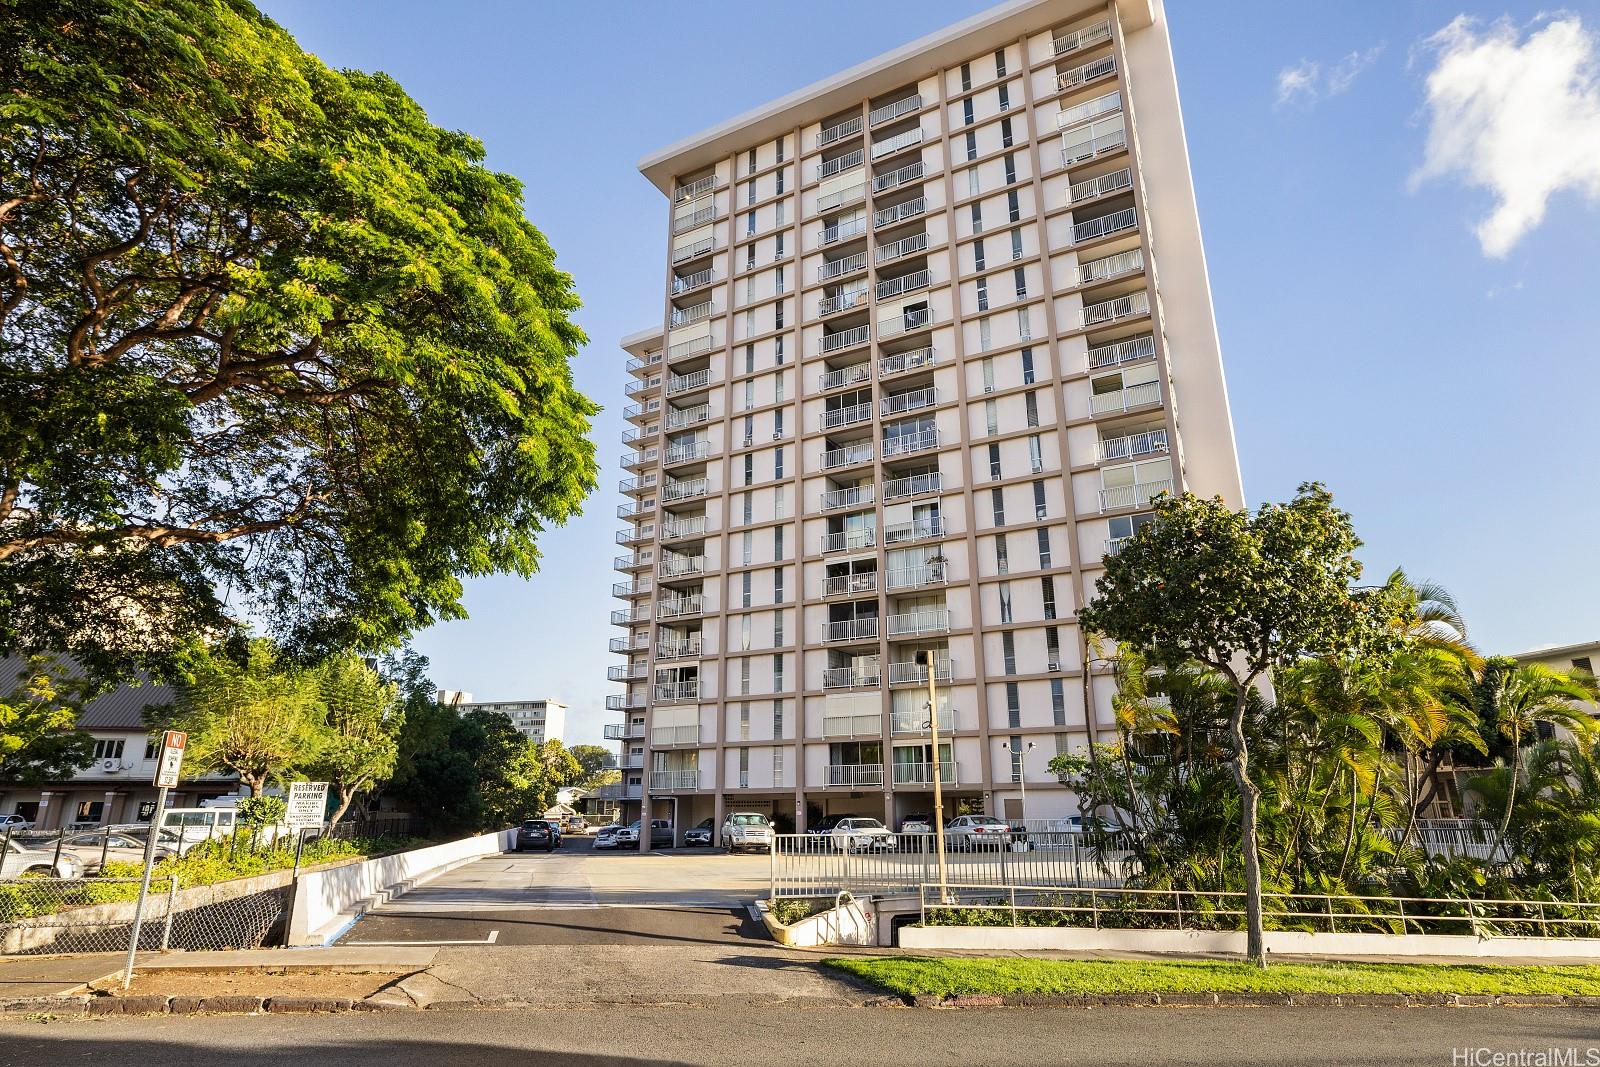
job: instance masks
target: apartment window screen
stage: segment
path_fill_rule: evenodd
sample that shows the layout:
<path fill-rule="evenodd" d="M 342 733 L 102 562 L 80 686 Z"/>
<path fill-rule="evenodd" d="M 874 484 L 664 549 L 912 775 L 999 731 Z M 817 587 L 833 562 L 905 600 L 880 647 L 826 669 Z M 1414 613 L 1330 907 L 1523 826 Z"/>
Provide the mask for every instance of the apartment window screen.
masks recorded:
<path fill-rule="evenodd" d="M 784 599 L 784 569 L 780 567 L 773 570 L 774 593 L 774 603 L 782 603 Z"/>
<path fill-rule="evenodd" d="M 961 64 L 960 71 L 961 86 L 963 91 L 970 90 L 972 86 L 971 66 L 970 62 Z"/>
<path fill-rule="evenodd" d="M 999 599 L 1000 613 L 1000 620 L 1003 625 L 1013 622 L 1010 582 L 1002 582 L 997 585 L 997 594 Z"/>
<path fill-rule="evenodd" d="M 1042 455 L 1042 442 L 1039 434 L 1032 434 L 1027 438 L 1031 472 L 1037 474 L 1043 472 L 1044 467 Z"/>
<path fill-rule="evenodd" d="M 1010 230 L 1012 260 L 1024 258 L 1022 232 L 1020 228 Z"/>
<path fill-rule="evenodd" d="M 973 242 L 974 268 L 980 271 L 985 269 L 986 265 L 986 260 L 984 246 L 984 242 L 980 239 Z"/>
<path fill-rule="evenodd" d="M 1008 720 L 1008 728 L 1017 729 L 1021 727 L 1020 712 L 1019 685 L 1015 682 L 1005 682 L 1006 705 Z"/>
<path fill-rule="evenodd" d="M 1013 281 L 1017 300 L 1025 299 L 1028 294 L 1028 290 L 1026 278 L 1026 270 L 1022 267 L 1015 267 L 1013 273 Z"/>
<path fill-rule="evenodd" d="M 747 491 L 742 494 L 743 498 L 743 509 L 742 507 L 743 521 L 747 524 L 753 522 L 753 492 Z"/>
<path fill-rule="evenodd" d="M 749 565 L 752 561 L 753 532 L 747 530 L 741 534 L 742 560 L 743 565 Z"/>
<path fill-rule="evenodd" d="M 966 158 L 969 162 L 975 160 L 978 154 L 976 137 L 975 132 L 969 131 L 965 134 L 965 140 Z"/>
<path fill-rule="evenodd" d="M 752 606 L 752 575 L 750 571 L 746 571 L 741 574 L 741 607 L 748 608 Z"/>
<path fill-rule="evenodd" d="M 997 563 L 997 573 L 1001 575 L 1007 574 L 1009 570 L 1008 547 L 1007 534 L 998 534 L 995 538 L 995 547 Z"/>
<path fill-rule="evenodd" d="M 1045 620 L 1054 620 L 1057 616 L 1057 612 L 1054 579 L 1054 575 L 1043 575 L 1041 579 L 1041 593 L 1043 602 L 1044 616 Z"/>
<path fill-rule="evenodd" d="M 784 533 L 784 527 L 780 526 L 774 528 L 773 533 L 773 558 L 776 560 L 781 560 L 785 558 Z"/>
<path fill-rule="evenodd" d="M 972 98 L 969 97 L 963 100 L 963 117 L 965 125 L 970 125 L 974 123 L 975 119 L 974 112 L 974 103 Z"/>
<path fill-rule="evenodd" d="M 1018 191 L 1014 189 L 1007 192 L 1008 220 L 1014 224 L 1020 220 L 1020 195 Z"/>
<path fill-rule="evenodd" d="M 1006 58 L 1004 49 L 999 49 L 994 54 L 997 77 L 1003 77 L 1007 73 L 1006 68 Z"/>
<path fill-rule="evenodd" d="M 1012 631 L 1002 633 L 1003 663 L 1003 672 L 1009 676 L 1017 673 L 1014 635 Z"/>
<path fill-rule="evenodd" d="M 974 202 L 970 207 L 971 224 L 973 233 L 981 233 L 983 229 L 982 210 L 982 205 L 978 202 Z"/>
<path fill-rule="evenodd" d="M 1032 340 L 1030 307 L 1017 308 L 1017 320 L 1019 337 L 1024 340 Z"/>
<path fill-rule="evenodd" d="M 1066 726 L 1066 713 L 1064 695 L 1064 686 L 1061 678 L 1051 678 L 1050 683 L 1053 721 L 1053 725 L 1060 726 Z"/>
<path fill-rule="evenodd" d="M 774 632 L 773 641 L 774 645 L 781 645 L 785 643 L 785 621 L 784 612 L 778 611 L 774 613 Z"/>
<path fill-rule="evenodd" d="M 1024 396 L 1026 423 L 1027 427 L 1036 427 L 1040 426 L 1038 402 L 1036 392 L 1029 390 Z"/>
<path fill-rule="evenodd" d="M 997 527 L 1005 525 L 1005 514 L 1003 490 L 998 487 L 991 489 L 991 498 L 994 522 Z"/>
<path fill-rule="evenodd" d="M 980 277 L 976 280 L 977 308 L 980 311 L 987 311 L 989 307 L 989 302 L 987 280 L 985 277 Z"/>
<path fill-rule="evenodd" d="M 749 735 L 751 711 L 749 702 L 742 702 L 740 706 L 739 717 L 740 740 L 749 740 Z"/>
<path fill-rule="evenodd" d="M 747 695 L 750 693 L 751 671 L 750 661 L 748 658 L 740 659 L 740 689 L 741 695 Z"/>
<path fill-rule="evenodd" d="M 991 444 L 987 446 L 988 451 L 989 469 L 991 480 L 998 480 L 1002 477 L 1000 448 L 998 444 Z"/>
<path fill-rule="evenodd" d="M 968 196 L 978 196 L 981 189 L 980 173 L 979 168 L 975 167 L 967 169 L 968 191 Z"/>
<path fill-rule="evenodd" d="M 1045 631 L 1047 650 L 1047 668 L 1052 671 L 1059 670 L 1060 660 L 1060 653 L 1059 630 L 1056 626 L 1046 627 Z"/>
<path fill-rule="evenodd" d="M 1037 532 L 1039 563 L 1040 569 L 1049 569 L 1052 565 L 1052 553 L 1049 528 L 1039 528 Z"/>
<path fill-rule="evenodd" d="M 774 681 L 774 691 L 783 691 L 786 687 L 784 683 L 784 665 L 785 659 L 782 654 L 773 655 L 773 662 L 772 666 Z"/>
<path fill-rule="evenodd" d="M 1008 148 L 1012 147 L 1014 143 L 1014 136 L 1012 120 L 1007 116 L 1001 120 L 1002 146 Z M 1001 90 L 1001 110 L 1009 110 L 1009 102 L 1006 97 L 1004 86 Z"/>
<path fill-rule="evenodd" d="M 985 418 L 987 434 L 994 435 L 998 433 L 998 406 L 995 400 L 985 400 Z"/>
<path fill-rule="evenodd" d="M 1024 384 L 1033 384 L 1035 380 L 1035 372 L 1033 354 L 1031 347 L 1022 348 L 1020 355 L 1022 367 Z"/>
<path fill-rule="evenodd" d="M 1045 484 L 1043 480 L 1036 480 L 1032 483 L 1036 518 L 1043 519 L 1047 514 L 1047 506 L 1045 492 Z"/>
<path fill-rule="evenodd" d="M 774 467 L 774 478 L 780 478 L 784 477 L 784 449 L 780 447 L 775 450 Z"/>
<path fill-rule="evenodd" d="M 1014 184 L 1017 180 L 1017 173 L 1015 157 L 1013 153 L 1007 153 L 1004 157 L 1005 179 L 1006 184 Z"/>
<path fill-rule="evenodd" d="M 743 484 L 747 486 L 752 485 L 754 480 L 754 457 L 753 453 L 746 453 L 743 458 Z"/>

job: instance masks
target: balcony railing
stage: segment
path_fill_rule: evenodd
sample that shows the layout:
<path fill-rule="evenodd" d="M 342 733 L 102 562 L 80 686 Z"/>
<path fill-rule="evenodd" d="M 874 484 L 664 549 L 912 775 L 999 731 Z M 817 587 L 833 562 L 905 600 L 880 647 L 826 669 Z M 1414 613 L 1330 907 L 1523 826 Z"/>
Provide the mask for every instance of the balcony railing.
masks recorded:
<path fill-rule="evenodd" d="M 1124 168 L 1113 172 L 1073 184 L 1069 187 L 1068 204 L 1074 204 L 1131 188 L 1131 168 Z"/>
<path fill-rule="evenodd" d="M 649 366 L 654 366 L 660 363 L 663 357 L 662 352 L 649 353 L 644 359 L 636 358 L 630 358 L 625 364 L 625 370 L 629 373 L 635 373 Z"/>
<path fill-rule="evenodd" d="M 642 466 L 653 464 L 661 451 L 655 445 L 650 447 L 623 454 L 622 466 L 632 469 L 636 469 Z"/>
<path fill-rule="evenodd" d="M 667 359 L 671 361 L 692 356 L 710 350 L 713 346 L 713 341 L 711 337 L 707 336 L 689 340 L 669 347 L 667 351 Z"/>
<path fill-rule="evenodd" d="M 709 268 L 681 277 L 674 277 L 672 287 L 673 295 L 681 295 L 701 288 L 712 283 L 715 279 L 714 271 Z"/>
<path fill-rule="evenodd" d="M 609 724 L 603 727 L 603 737 L 608 740 L 621 740 L 639 738 L 644 737 L 644 730 L 642 725 L 626 724 Z"/>
<path fill-rule="evenodd" d="M 820 538 L 820 552 L 827 553 L 870 548 L 876 545 L 876 530 L 871 527 L 832 532 L 822 534 Z"/>
<path fill-rule="evenodd" d="M 663 554 L 658 573 L 660 578 L 671 579 L 702 574 L 705 568 L 705 558 L 704 554 L 692 555 L 667 552 Z"/>
<path fill-rule="evenodd" d="M 850 665 L 825 669 L 823 673 L 823 688 L 856 688 L 880 685 L 880 671 L 877 656 L 856 658 Z M 874 721 L 872 729 L 877 730 L 879 725 Z M 872 719 L 877 720 L 879 716 L 873 715 Z"/>
<path fill-rule="evenodd" d="M 823 336 L 820 351 L 825 354 L 840 351 L 866 343 L 870 338 L 870 326 L 862 325 L 851 329 Z"/>
<path fill-rule="evenodd" d="M 674 193 L 674 203 L 680 203 L 696 199 L 710 192 L 716 187 L 717 179 L 716 175 L 707 175 L 687 185 L 679 186 Z"/>
<path fill-rule="evenodd" d="M 636 477 L 619 480 L 619 491 L 624 494 L 629 494 L 654 487 L 657 483 L 657 477 L 653 471 Z"/>
<path fill-rule="evenodd" d="M 672 263 L 677 264 L 698 258 L 711 252 L 715 247 L 715 237 L 707 237 L 700 240 L 678 247 L 674 247 L 672 255 Z"/>
<path fill-rule="evenodd" d="M 615 539 L 618 544 L 630 545 L 651 540 L 654 535 L 655 525 L 651 523 L 640 527 L 621 530 L 617 532 Z"/>
<path fill-rule="evenodd" d="M 613 584 L 613 597 L 625 598 L 647 594 L 651 592 L 654 586 L 653 579 L 646 577 L 630 582 L 619 582 Z"/>
<path fill-rule="evenodd" d="M 690 443 L 667 446 L 663 454 L 663 462 L 669 465 L 700 461 L 708 458 L 711 452 L 711 447 L 708 441 L 701 440 Z"/>
<path fill-rule="evenodd" d="M 593 795 L 602 800 L 615 800 L 640 799 L 642 795 L 642 786 L 636 783 L 622 783 L 618 782 L 599 786 Z"/>
<path fill-rule="evenodd" d="M 610 652 L 629 654 L 635 651 L 644 649 L 648 647 L 648 640 L 647 635 L 641 634 L 635 637 L 628 637 L 612 638 L 608 643 Z"/>
<path fill-rule="evenodd" d="M 655 501 L 636 501 L 619 505 L 617 509 L 617 517 L 625 519 L 634 519 L 655 510 Z"/>
<path fill-rule="evenodd" d="M 676 518 L 667 518 L 662 521 L 660 536 L 664 539 L 676 539 L 699 536 L 705 534 L 707 527 L 707 521 L 704 515 Z"/>
<path fill-rule="evenodd" d="M 1053 39 L 1053 52 L 1057 57 L 1087 48 L 1111 38 L 1111 28 L 1109 20 L 1062 35 Z"/>
<path fill-rule="evenodd" d="M 818 166 L 817 175 L 819 181 L 861 165 L 865 159 L 862 149 L 857 150 L 831 160 L 825 161 Z"/>
<path fill-rule="evenodd" d="M 816 148 L 820 149 L 841 139 L 858 133 L 862 130 L 864 125 L 862 117 L 858 115 L 835 125 L 821 130 L 817 136 L 816 143 Z"/>
<path fill-rule="evenodd" d="M 715 310 L 714 302 L 708 301 L 688 308 L 676 309 L 671 313 L 670 322 L 671 327 L 678 327 L 694 323 L 708 318 Z"/>
<path fill-rule="evenodd" d="M 643 696 L 627 695 L 613 695 L 605 697 L 605 709 L 613 711 L 644 709 L 647 703 Z"/>
<path fill-rule="evenodd" d="M 927 684 L 927 667 L 912 662 L 891 662 L 889 678 L 890 684 Z M 892 721 L 892 730 L 896 733 L 915 733 L 926 731 L 926 716 L 924 710 L 910 713 L 896 713 Z M 936 665 L 935 679 L 942 684 L 953 681 L 953 660 L 947 656 L 939 656 Z M 944 732 L 953 728 L 953 712 L 945 711 L 940 714 L 939 728 Z"/>
<path fill-rule="evenodd" d="M 887 479 L 883 482 L 883 497 L 885 501 L 942 491 L 942 474 L 938 471 L 907 477 Z"/>
<path fill-rule="evenodd" d="M 660 385 L 661 379 L 658 375 L 647 379 L 635 379 L 628 381 L 625 385 L 625 394 L 632 397 L 649 391 Z"/>
<path fill-rule="evenodd" d="M 1073 225 L 1073 243 L 1078 244 L 1137 228 L 1136 210 L 1131 207 Z"/>
<path fill-rule="evenodd" d="M 883 415 L 900 414 L 933 406 L 938 403 L 938 392 L 935 386 L 928 386 L 906 392 L 885 397 L 880 402 L 880 410 Z"/>
<path fill-rule="evenodd" d="M 836 596 L 858 595 L 877 592 L 877 571 L 868 571 L 850 574 L 825 577 L 822 582 L 821 595 L 825 598 Z"/>
<path fill-rule="evenodd" d="M 927 207 L 926 197 L 920 196 L 893 206 L 873 211 L 873 224 L 875 228 L 892 225 L 903 220 L 925 214 Z"/>
<path fill-rule="evenodd" d="M 699 745 L 702 733 L 698 724 L 653 727 L 650 732 L 651 745 L 655 747 L 690 745 Z"/>
<path fill-rule="evenodd" d="M 891 121 L 903 115 L 919 110 L 922 106 L 922 99 L 920 94 L 915 94 L 872 110 L 868 116 L 868 122 L 870 126 L 875 126 Z"/>
<path fill-rule="evenodd" d="M 667 429 L 676 429 L 705 422 L 711 418 L 710 404 L 701 404 L 692 407 L 683 409 L 669 408 L 666 414 L 665 423 Z"/>
<path fill-rule="evenodd" d="M 875 193 L 880 193 L 914 181 L 922 180 L 925 174 L 923 161 L 919 161 L 875 177 L 872 182 L 872 188 Z"/>
<path fill-rule="evenodd" d="M 926 346 L 886 356 L 879 360 L 879 375 L 887 377 L 935 365 L 936 355 L 934 347 Z"/>
<path fill-rule="evenodd" d="M 704 388 L 710 385 L 711 373 L 708 368 L 683 375 L 672 375 L 667 378 L 666 389 L 668 395 Z"/>
<path fill-rule="evenodd" d="M 947 584 L 947 570 L 943 564 L 924 564 L 926 565 L 890 569 L 888 573 L 887 588 L 891 591 Z"/>
<path fill-rule="evenodd" d="M 716 218 L 716 206 L 712 204 L 697 209 L 688 214 L 675 217 L 673 221 L 673 233 L 676 234 L 691 230 Z"/>
<path fill-rule="evenodd" d="M 656 436 L 660 431 L 659 425 L 651 424 L 643 427 L 632 427 L 625 431 L 621 437 L 622 444 L 633 445 L 645 439 Z"/>
<path fill-rule="evenodd" d="M 894 785 L 931 785 L 933 781 L 933 762 L 918 762 L 910 763 L 896 762 L 892 764 Z M 941 784 L 957 784 L 956 762 L 952 761 L 938 761 L 938 767 Z"/>
<path fill-rule="evenodd" d="M 872 408 L 869 401 L 825 410 L 822 414 L 821 423 L 822 429 L 827 430 L 870 421 L 872 417 Z"/>
<path fill-rule="evenodd" d="M 827 786 L 881 786 L 883 782 L 883 764 L 844 764 L 842 765 L 828 765 L 827 770 Z"/>
<path fill-rule="evenodd" d="M 1066 167 L 1124 147 L 1126 143 L 1126 129 L 1122 115 L 1117 116 L 1063 133 L 1062 166 Z"/>
<path fill-rule="evenodd" d="M 704 594 L 694 594 L 689 596 L 664 599 L 657 604 L 657 618 L 667 618 L 704 613 Z"/>
<path fill-rule="evenodd" d="M 919 144 L 924 140 L 924 132 L 920 126 L 903 132 L 881 141 L 872 142 L 872 159 L 877 160 Z"/>
<path fill-rule="evenodd" d="M 1143 290 L 1095 304 L 1086 306 L 1082 309 L 1082 326 L 1086 327 L 1118 321 L 1122 319 L 1149 314 L 1149 294 Z"/>
<path fill-rule="evenodd" d="M 824 391 L 830 390 L 853 384 L 869 381 L 871 377 L 871 363 L 868 361 L 824 372 L 820 375 L 819 388 Z"/>
<path fill-rule="evenodd" d="M 1078 285 L 1086 285 L 1096 283 L 1143 270 L 1144 264 L 1142 249 L 1135 249 L 1086 262 L 1078 267 Z"/>
<path fill-rule="evenodd" d="M 873 714 L 844 715 L 824 716 L 823 723 L 823 736 L 851 738 L 858 737 L 881 737 L 882 729 L 881 715 Z"/>
<path fill-rule="evenodd" d="M 1057 116 L 1057 130 L 1068 130 L 1106 115 L 1122 111 L 1121 92 L 1114 91 L 1068 108 L 1062 109 Z"/>
<path fill-rule="evenodd" d="M 931 282 L 931 273 L 924 269 L 877 283 L 877 299 L 884 300 L 926 288 Z"/>
<path fill-rule="evenodd" d="M 1163 492 L 1170 493 L 1172 489 L 1171 479 L 1160 479 L 1148 482 L 1104 488 L 1099 491 L 1100 499 L 1100 508 L 1102 512 L 1122 508 L 1147 506 L 1155 496 Z"/>
<path fill-rule="evenodd" d="M 882 456 L 887 459 L 892 456 L 910 454 L 939 447 L 940 439 L 938 429 L 931 428 L 884 438 L 882 445 Z"/>
<path fill-rule="evenodd" d="M 932 320 L 932 308 L 923 307 L 904 311 L 899 315 L 879 320 L 878 333 L 880 338 L 886 339 L 930 327 Z"/>
<path fill-rule="evenodd" d="M 822 636 L 823 642 L 874 640 L 878 637 L 878 618 L 872 617 L 836 621 L 825 623 Z"/>
<path fill-rule="evenodd" d="M 654 688 L 655 692 L 655 702 L 660 703 L 679 703 L 696 701 L 700 699 L 700 684 L 698 680 L 682 681 L 656 684 Z"/>
<path fill-rule="evenodd" d="M 705 495 L 709 490 L 709 480 L 704 477 L 675 481 L 670 481 L 662 486 L 661 496 L 662 502 L 670 502 L 693 498 Z"/>
<path fill-rule="evenodd" d="M 1103 553 L 1104 556 L 1111 556 L 1116 554 L 1132 540 L 1132 535 L 1110 538 L 1104 540 Z"/>
<path fill-rule="evenodd" d="M 1122 460 L 1168 450 L 1168 439 L 1166 427 L 1111 438 L 1104 438 L 1099 441 L 1098 456 L 1100 461 Z"/>
<path fill-rule="evenodd" d="M 840 508 L 859 507 L 873 504 L 875 500 L 875 486 L 870 484 L 825 491 L 821 496 L 821 506 L 825 511 Z"/>
<path fill-rule="evenodd" d="M 1155 353 L 1155 344 L 1153 335 L 1145 335 L 1091 348 L 1088 352 L 1088 361 L 1090 369 L 1100 369 L 1153 357 Z"/>
<path fill-rule="evenodd" d="M 866 183 L 862 182 L 818 197 L 816 208 L 816 212 L 828 212 L 866 199 Z"/>
<path fill-rule="evenodd" d="M 1059 74 L 1057 78 L 1057 92 L 1072 91 L 1116 72 L 1115 56 L 1109 54 Z"/>
<path fill-rule="evenodd" d="M 888 616 L 888 632 L 891 637 L 908 636 L 939 632 L 947 632 L 951 629 L 950 612 L 946 609 L 923 609 L 918 611 Z"/>
<path fill-rule="evenodd" d="M 818 317 L 825 316 L 847 309 L 866 306 L 869 302 L 869 288 L 864 282 L 860 287 L 818 300 Z"/>
<path fill-rule="evenodd" d="M 898 259 L 927 249 L 929 244 L 928 234 L 924 232 L 878 247 L 876 253 L 876 262 L 880 264 Z"/>
<path fill-rule="evenodd" d="M 695 769 L 683 770 L 652 771 L 650 786 L 651 790 L 674 791 L 690 791 L 699 789 L 699 771 Z"/>
<path fill-rule="evenodd" d="M 864 251 L 836 260 L 823 263 L 818 269 L 818 280 L 823 282 L 864 269 L 867 265 L 867 255 Z"/>
<path fill-rule="evenodd" d="M 1146 382 L 1107 392 L 1092 394 L 1090 398 L 1090 409 L 1092 414 L 1125 411 L 1151 404 L 1160 403 L 1161 396 L 1158 382 Z"/>
<path fill-rule="evenodd" d="M 660 661 L 699 657 L 702 653 L 702 639 L 698 634 L 686 640 L 661 644 L 656 650 L 655 658 Z"/>
<path fill-rule="evenodd" d="M 633 665 L 619 665 L 608 668 L 607 675 L 609 681 L 618 682 L 637 680 L 647 677 L 650 669 L 646 663 Z"/>
<path fill-rule="evenodd" d="M 864 214 L 854 218 L 843 220 L 833 225 L 824 227 L 819 233 L 820 243 L 825 246 L 856 236 L 866 233 L 868 229 L 866 216 Z"/>
<path fill-rule="evenodd" d="M 946 533 L 946 523 L 941 515 L 888 526 L 884 530 L 884 545 L 912 543 L 943 537 Z"/>
<path fill-rule="evenodd" d="M 630 626 L 650 620 L 650 611 L 648 606 L 642 606 L 615 610 L 611 612 L 611 622 L 615 625 Z"/>
<path fill-rule="evenodd" d="M 871 442 L 858 442 L 843 447 L 823 452 L 822 465 L 825 471 L 872 461 L 873 455 L 873 446 Z"/>
<path fill-rule="evenodd" d="M 662 404 L 661 398 L 657 397 L 640 404 L 631 404 L 625 406 L 622 413 L 624 418 L 630 420 L 638 418 L 643 415 L 655 414 L 660 411 Z"/>

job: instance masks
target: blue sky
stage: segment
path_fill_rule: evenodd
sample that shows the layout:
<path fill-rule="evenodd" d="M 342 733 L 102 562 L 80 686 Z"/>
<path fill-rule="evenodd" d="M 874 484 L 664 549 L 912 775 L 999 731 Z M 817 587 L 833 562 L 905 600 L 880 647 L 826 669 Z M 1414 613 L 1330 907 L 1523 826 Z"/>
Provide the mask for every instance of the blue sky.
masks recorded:
<path fill-rule="evenodd" d="M 1539 38 L 1541 4 L 1387 0 L 1333 4 L 1168 0 L 1176 63 L 1244 481 L 1250 503 L 1287 498 L 1301 480 L 1323 479 L 1355 517 L 1370 577 L 1401 565 L 1454 591 L 1482 648 L 1503 652 L 1600 638 L 1600 361 L 1595 356 L 1600 327 L 1600 104 L 1593 83 L 1600 4 L 1570 4 L 1559 17 L 1567 36 Z M 642 154 L 989 6 L 973 0 L 815 0 L 804 7 L 706 0 L 694 6 L 395 0 L 264 0 L 260 6 L 331 66 L 386 70 L 443 126 L 468 130 L 486 142 L 490 164 L 524 181 L 528 214 L 548 235 L 586 304 L 577 317 L 592 341 L 575 365 L 579 387 L 606 407 L 594 426 L 604 477 L 583 518 L 544 536 L 545 570 L 529 582 L 503 577 L 472 583 L 465 602 L 473 617 L 417 636 L 438 684 L 490 700 L 552 695 L 574 706 L 569 742 L 599 739 L 608 654 L 624 372 L 615 340 L 660 316 L 662 200 L 634 168 Z M 1537 225 L 1519 211 L 1482 240 L 1477 230 L 1496 207 L 1496 189 L 1518 203 L 1545 203 Z M 1587 64 L 1588 86 L 1539 80 Z M 1462 14 L 1477 20 L 1436 38 Z M 1433 177 L 1412 181 L 1431 159 Z"/>

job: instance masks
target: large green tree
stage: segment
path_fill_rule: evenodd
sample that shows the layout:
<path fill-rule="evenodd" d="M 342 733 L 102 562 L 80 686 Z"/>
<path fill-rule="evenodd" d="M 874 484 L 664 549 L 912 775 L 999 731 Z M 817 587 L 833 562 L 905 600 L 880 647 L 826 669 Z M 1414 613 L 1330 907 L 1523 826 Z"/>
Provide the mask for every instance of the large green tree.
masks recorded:
<path fill-rule="evenodd" d="M 603 746 L 588 744 L 576 744 L 566 751 L 577 761 L 580 771 L 570 783 L 588 790 L 619 779 L 620 773 L 615 766 L 614 751 Z"/>
<path fill-rule="evenodd" d="M 1265 966 L 1260 855 L 1257 827 L 1261 788 L 1252 776 L 1245 717 L 1255 688 L 1274 669 L 1314 656 L 1381 655 L 1397 640 L 1394 613 L 1404 608 L 1384 588 L 1356 589 L 1362 567 L 1353 554 L 1360 544 L 1348 515 L 1334 507 L 1331 494 L 1319 483 L 1307 483 L 1288 503 L 1263 505 L 1255 514 L 1190 494 L 1156 499 L 1153 518 L 1117 553 L 1108 557 L 1093 600 L 1078 614 L 1082 625 L 1167 666 L 1196 661 L 1226 680 L 1232 696 L 1227 728 L 1231 773 L 1240 798 L 1239 833 L 1246 896 L 1248 956 Z"/>
<path fill-rule="evenodd" d="M 310 780 L 328 782 L 335 806 L 329 821 L 336 825 L 359 794 L 392 775 L 398 758 L 397 738 L 404 722 L 404 711 L 399 702 L 399 688 L 352 651 L 338 653 L 317 665 L 314 673 L 318 707 L 314 717 L 312 745 L 307 757 L 296 763 L 295 771 Z"/>
<path fill-rule="evenodd" d="M 47 656 L 34 656 L 14 663 L 0 664 L 0 670 L 15 676 L 1 681 L 8 687 L 0 692 L 0 783 L 33 784 L 67 777 L 92 763 L 94 738 L 75 729 L 86 689 L 82 680 Z"/>
<path fill-rule="evenodd" d="M 585 438 L 594 406 L 574 388 L 569 361 L 585 338 L 569 317 L 579 302 L 545 238 L 523 215 L 520 183 L 483 166 L 484 147 L 470 135 L 438 128 L 390 77 L 327 67 L 244 0 L 0 0 L 0 480 L 0 648 L 65 650 L 104 676 L 161 655 L 182 635 L 221 624 L 227 607 L 271 622 L 275 638 L 310 648 L 383 646 L 439 618 L 461 618 L 461 577 L 536 569 L 536 534 L 572 515 L 595 482 L 594 446 Z"/>

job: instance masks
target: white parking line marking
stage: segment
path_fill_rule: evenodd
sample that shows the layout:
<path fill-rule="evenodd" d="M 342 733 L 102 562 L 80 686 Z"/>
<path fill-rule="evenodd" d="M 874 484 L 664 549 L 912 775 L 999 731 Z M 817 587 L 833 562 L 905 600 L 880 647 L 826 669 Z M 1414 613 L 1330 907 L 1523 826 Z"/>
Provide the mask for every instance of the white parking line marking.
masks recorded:
<path fill-rule="evenodd" d="M 498 938 L 499 930 L 492 930 L 486 938 L 473 940 L 426 940 L 404 941 L 349 941 L 342 943 L 347 946 L 382 946 L 386 947 L 407 946 L 481 945 L 495 944 Z"/>

